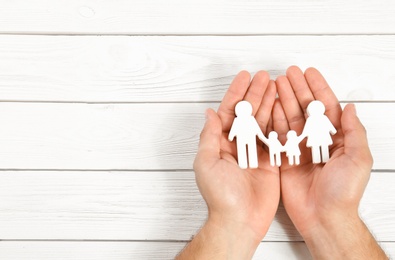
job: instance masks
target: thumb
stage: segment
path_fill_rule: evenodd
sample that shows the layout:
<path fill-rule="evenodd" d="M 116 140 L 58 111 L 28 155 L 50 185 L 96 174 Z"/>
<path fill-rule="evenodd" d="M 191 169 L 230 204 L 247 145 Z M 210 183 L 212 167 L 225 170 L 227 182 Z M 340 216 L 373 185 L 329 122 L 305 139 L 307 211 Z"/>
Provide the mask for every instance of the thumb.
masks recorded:
<path fill-rule="evenodd" d="M 373 161 L 371 153 L 369 148 L 366 130 L 358 118 L 356 113 L 356 109 L 354 104 L 347 104 L 342 114 L 341 121 L 342 128 L 344 136 L 345 153 L 351 157 L 355 158 L 356 160 L 362 164 L 366 164 L 366 166 L 372 167 Z"/>
<path fill-rule="evenodd" d="M 222 125 L 221 121 L 219 117 L 215 111 L 211 109 L 206 109 L 206 121 L 203 129 L 200 135 L 200 139 L 197 156 L 195 161 L 206 161 L 214 159 L 220 159 L 220 143 L 222 132 Z"/>

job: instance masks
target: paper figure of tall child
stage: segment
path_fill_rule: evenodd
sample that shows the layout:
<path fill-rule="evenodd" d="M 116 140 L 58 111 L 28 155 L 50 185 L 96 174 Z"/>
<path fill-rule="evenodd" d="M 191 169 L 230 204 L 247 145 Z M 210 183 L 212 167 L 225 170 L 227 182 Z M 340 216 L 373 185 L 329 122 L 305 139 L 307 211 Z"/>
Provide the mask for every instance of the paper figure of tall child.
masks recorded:
<path fill-rule="evenodd" d="M 284 150 L 284 147 L 278 139 L 278 135 L 277 132 L 273 131 L 271 131 L 268 136 L 269 138 L 266 140 L 265 140 L 261 138 L 259 139 L 263 142 L 269 147 L 269 152 L 270 162 L 271 166 L 281 166 L 281 152 L 285 151 Z"/>
<path fill-rule="evenodd" d="M 228 138 L 231 142 L 236 137 L 238 161 L 240 167 L 244 169 L 248 167 L 253 168 L 257 168 L 258 164 L 256 144 L 256 136 L 269 147 L 270 164 L 273 166 L 281 166 L 281 152 L 286 152 L 289 165 L 300 164 L 300 157 L 301 153 L 299 148 L 299 144 L 303 139 L 307 137 L 307 147 L 311 147 L 312 153 L 312 162 L 316 164 L 321 162 L 326 163 L 329 159 L 329 147 L 333 142 L 331 136 L 338 132 L 325 114 L 325 107 L 322 102 L 315 100 L 310 103 L 307 108 L 308 117 L 305 124 L 302 134 L 298 137 L 295 131 L 291 130 L 287 133 L 287 141 L 284 146 L 279 142 L 277 133 L 273 131 L 269 133 L 269 138 L 265 137 L 254 117 L 252 115 L 252 107 L 250 103 L 246 101 L 240 101 L 236 106 L 235 111 L 236 117 L 233 123 Z M 247 151 L 248 153 L 248 165 L 247 162 Z"/>

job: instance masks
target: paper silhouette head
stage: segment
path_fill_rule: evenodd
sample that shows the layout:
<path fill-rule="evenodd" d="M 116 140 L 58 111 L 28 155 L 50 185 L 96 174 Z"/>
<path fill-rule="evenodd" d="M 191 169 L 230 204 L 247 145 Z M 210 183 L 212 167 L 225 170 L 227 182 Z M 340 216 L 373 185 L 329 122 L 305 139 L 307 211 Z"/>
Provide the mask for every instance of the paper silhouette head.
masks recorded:
<path fill-rule="evenodd" d="M 252 105 L 247 101 L 241 101 L 236 105 L 235 110 L 235 112 L 236 116 L 240 116 L 242 117 L 247 116 L 251 116 L 252 114 Z"/>
<path fill-rule="evenodd" d="M 308 116 L 310 116 L 323 115 L 325 112 L 325 107 L 323 103 L 321 101 L 315 100 L 310 103 L 307 108 L 307 112 Z"/>
<path fill-rule="evenodd" d="M 271 139 L 277 139 L 278 137 L 278 136 L 277 132 L 271 131 L 269 134 L 268 138 Z"/>
<path fill-rule="evenodd" d="M 292 139 L 297 137 L 297 135 L 295 131 L 294 130 L 290 130 L 289 132 L 288 130 L 287 136 L 286 134 L 287 139 Z"/>

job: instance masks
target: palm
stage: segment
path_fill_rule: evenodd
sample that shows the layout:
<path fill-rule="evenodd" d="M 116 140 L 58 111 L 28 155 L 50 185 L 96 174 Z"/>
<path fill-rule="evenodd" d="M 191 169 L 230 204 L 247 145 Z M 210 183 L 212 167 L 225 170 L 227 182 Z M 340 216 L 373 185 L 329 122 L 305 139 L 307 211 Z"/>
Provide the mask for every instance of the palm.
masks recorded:
<path fill-rule="evenodd" d="M 274 82 L 269 83 L 268 73 L 258 72 L 250 84 L 248 73 L 242 72 L 233 81 L 218 110 L 218 115 L 211 111 L 216 123 L 211 131 L 219 131 L 219 147 L 218 152 L 211 154 L 200 149 L 195 162 L 195 168 L 197 183 L 202 194 L 208 205 L 209 214 L 219 214 L 223 218 L 236 222 L 244 222 L 261 237 L 265 234 L 276 212 L 280 195 L 279 169 L 272 167 L 268 162 L 269 158 L 267 153 L 263 148 L 258 146 L 258 169 L 242 169 L 238 166 L 236 158 L 236 141 L 228 142 L 228 136 L 234 117 L 234 110 L 236 103 L 243 99 L 249 101 L 253 107 L 253 112 L 261 128 L 265 132 L 268 124 L 273 102 L 275 98 L 275 87 Z"/>
<path fill-rule="evenodd" d="M 337 134 L 333 136 L 333 144 L 330 148 L 331 158 L 326 164 L 312 164 L 310 148 L 306 148 L 306 140 L 300 144 L 301 152 L 301 163 L 297 166 L 290 166 L 285 162 L 281 167 L 281 182 L 283 202 L 287 212 L 295 225 L 301 232 L 323 218 L 330 218 L 333 212 L 340 212 L 336 209 L 342 209 L 359 204 L 354 202 L 360 199 L 368 180 L 368 175 L 363 172 L 367 169 L 358 165 L 349 147 L 352 141 L 345 138 L 343 126 L 342 113 L 339 103 L 331 90 L 319 72 L 313 69 L 306 71 L 305 75 L 297 68 L 293 67 L 288 70 L 287 74 L 288 78 L 278 78 L 277 83 L 280 98 L 282 105 L 275 106 L 274 110 L 275 130 L 281 133 L 283 137 L 290 128 L 301 134 L 305 121 L 304 111 L 310 101 L 317 99 L 322 101 L 327 109 L 326 114 L 337 129 Z"/>
<path fill-rule="evenodd" d="M 328 215 L 332 212 L 336 212 L 337 203 L 344 198 L 349 198 L 353 191 L 349 185 L 354 177 L 349 174 L 355 166 L 354 164 L 344 152 L 344 144 L 342 136 L 334 137 L 336 146 L 332 151 L 332 156 L 329 162 L 325 164 L 312 164 L 310 155 L 302 156 L 302 164 L 296 167 L 291 167 L 285 163 L 281 168 L 282 177 L 281 182 L 284 205 L 295 225 L 301 229 L 305 229 L 304 224 L 312 224 L 317 217 Z M 310 149 L 303 149 L 302 154 L 310 154 Z"/>
<path fill-rule="evenodd" d="M 221 183 L 227 183 L 227 186 L 222 185 L 224 190 L 223 194 L 227 199 L 229 209 L 233 212 L 239 210 L 238 215 L 244 219 L 248 219 L 256 230 L 263 230 L 263 226 L 269 226 L 277 209 L 280 191 L 279 178 L 279 169 L 276 167 L 271 167 L 269 163 L 269 155 L 262 147 L 258 147 L 258 169 L 241 169 L 237 164 L 235 151 L 236 151 L 235 142 L 230 143 L 227 139 L 227 133 L 224 133 L 223 138 L 224 147 L 223 147 L 222 157 L 215 166 L 219 168 L 217 172 L 223 172 L 218 184 L 211 184 L 215 187 L 221 187 Z"/>

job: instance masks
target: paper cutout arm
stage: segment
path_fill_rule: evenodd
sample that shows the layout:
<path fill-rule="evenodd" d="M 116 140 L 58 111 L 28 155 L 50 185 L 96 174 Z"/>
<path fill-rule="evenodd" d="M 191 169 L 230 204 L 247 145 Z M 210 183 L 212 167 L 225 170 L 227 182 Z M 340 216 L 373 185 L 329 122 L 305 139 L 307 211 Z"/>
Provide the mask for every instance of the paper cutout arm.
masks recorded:
<path fill-rule="evenodd" d="M 234 120 L 228 136 L 228 140 L 232 142 L 235 136 L 236 136 L 236 131 L 238 131 L 234 128 L 237 128 L 237 118 L 234 119 Z"/>
<path fill-rule="evenodd" d="M 303 130 L 301 134 L 299 135 L 301 136 L 298 136 L 299 143 L 309 135 L 308 130 L 306 129 L 310 128 L 305 126 L 308 124 L 308 119 L 307 119 L 303 128 Z"/>
<path fill-rule="evenodd" d="M 263 143 L 269 147 L 269 143 L 267 138 L 263 135 L 263 133 L 259 135 L 258 136 L 258 137 Z"/>
<path fill-rule="evenodd" d="M 302 140 L 306 138 L 307 135 L 304 133 L 301 134 L 301 135 L 297 137 L 297 143 L 299 144 Z"/>
<path fill-rule="evenodd" d="M 337 133 L 337 130 L 336 129 L 330 121 L 328 118 L 328 123 L 330 127 L 330 131 L 329 132 L 333 135 Z"/>
<path fill-rule="evenodd" d="M 260 140 L 265 144 L 268 146 L 269 146 L 269 144 L 268 140 L 264 135 L 257 122 L 255 122 L 255 126 L 257 135 Z"/>

